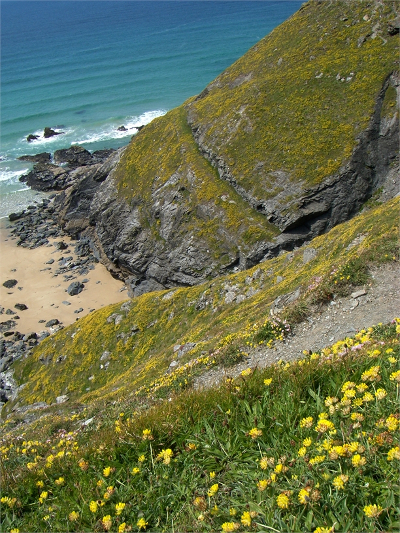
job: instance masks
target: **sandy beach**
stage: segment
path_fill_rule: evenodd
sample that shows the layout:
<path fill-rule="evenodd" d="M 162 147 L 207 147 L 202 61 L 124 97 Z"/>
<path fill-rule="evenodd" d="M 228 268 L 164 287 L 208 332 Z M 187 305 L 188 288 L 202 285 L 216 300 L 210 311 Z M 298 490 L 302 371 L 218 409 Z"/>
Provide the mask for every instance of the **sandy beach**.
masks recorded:
<path fill-rule="evenodd" d="M 0 307 L 4 308 L 0 318 L 0 322 L 14 319 L 17 325 L 11 329 L 27 335 L 32 332 L 37 333 L 46 329 L 45 324 L 52 319 L 58 319 L 65 327 L 93 310 L 128 298 L 123 282 L 114 279 L 103 265 L 99 263 L 94 263 L 94 268 L 85 275 L 75 274 L 73 281 L 81 281 L 86 280 L 83 291 L 71 297 L 66 291 L 72 280 L 65 280 L 63 275 L 54 276 L 59 265 L 58 260 L 63 257 L 71 256 L 75 257 L 73 245 L 61 251 L 56 248 L 54 244 L 62 240 L 67 244 L 74 242 L 67 237 L 49 240 L 49 244 L 33 249 L 24 248 L 16 245 L 17 238 L 12 235 L 6 227 L 9 223 L 7 219 L 0 219 Z M 3 286 L 4 282 L 11 279 L 17 280 L 17 284 L 11 289 Z M 25 304 L 28 308 L 22 311 L 15 308 L 15 304 Z M 8 309 L 16 313 L 15 315 L 5 313 Z M 46 263 L 53 259 L 52 265 Z"/>

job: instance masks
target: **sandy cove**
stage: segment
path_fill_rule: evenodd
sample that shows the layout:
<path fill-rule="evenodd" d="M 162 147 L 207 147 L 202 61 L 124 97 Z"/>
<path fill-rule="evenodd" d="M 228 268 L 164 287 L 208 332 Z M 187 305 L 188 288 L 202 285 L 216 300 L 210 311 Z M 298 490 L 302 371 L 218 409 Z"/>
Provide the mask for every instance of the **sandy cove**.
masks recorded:
<path fill-rule="evenodd" d="M 82 292 L 74 296 L 69 296 L 66 291 L 71 282 L 64 279 L 63 275 L 53 275 L 59 266 L 58 261 L 61 257 L 71 256 L 75 257 L 73 244 L 61 252 L 53 244 L 63 240 L 66 244 L 77 243 L 66 236 L 54 239 L 48 239 L 50 244 L 31 249 L 21 247 L 16 244 L 17 240 L 6 227 L 9 223 L 7 219 L 0 219 L 0 307 L 5 308 L 0 316 L 0 322 L 14 319 L 17 324 L 11 330 L 26 334 L 33 332 L 37 333 L 46 329 L 45 324 L 52 319 L 58 319 L 65 327 L 95 309 L 127 299 L 127 293 L 122 282 L 113 278 L 102 264 L 94 263 L 94 268 L 85 275 L 77 274 L 73 281 L 82 281 L 87 279 Z M 17 285 L 11 289 L 4 288 L 3 283 L 11 278 L 18 281 Z M 14 307 L 17 303 L 26 305 L 28 309 L 20 311 Z M 13 310 L 17 315 L 5 314 L 7 309 Z M 50 259 L 54 259 L 54 264 L 46 264 Z"/>

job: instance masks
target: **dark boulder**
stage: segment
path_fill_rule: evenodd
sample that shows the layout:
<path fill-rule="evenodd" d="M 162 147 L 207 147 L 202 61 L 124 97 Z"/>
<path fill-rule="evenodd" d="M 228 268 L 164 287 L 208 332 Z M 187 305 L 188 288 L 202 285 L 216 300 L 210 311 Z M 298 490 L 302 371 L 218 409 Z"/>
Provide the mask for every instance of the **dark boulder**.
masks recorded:
<path fill-rule="evenodd" d="M 113 149 L 102 149 L 104 150 L 100 150 L 94 151 L 92 154 L 94 164 L 95 163 L 103 163 L 117 150 Z"/>
<path fill-rule="evenodd" d="M 28 141 L 26 142 L 31 142 L 38 139 L 39 137 L 39 136 L 31 134 L 29 134 L 26 139 Z"/>
<path fill-rule="evenodd" d="M 21 311 L 26 310 L 29 308 L 25 305 L 27 304 L 16 303 L 14 307 L 19 310 Z"/>
<path fill-rule="evenodd" d="M 63 163 L 67 163 L 68 167 L 72 169 L 78 168 L 78 167 L 90 165 L 94 163 L 92 155 L 89 151 L 82 147 L 77 145 L 69 147 L 71 148 L 56 150 L 54 153 L 54 161 L 59 164 Z"/>
<path fill-rule="evenodd" d="M 65 133 L 63 132 L 57 132 L 53 129 L 49 127 L 45 127 L 44 129 L 44 133 L 43 134 L 44 138 L 48 138 Z"/>
<path fill-rule="evenodd" d="M 51 327 L 59 324 L 60 323 L 58 319 L 52 319 L 48 321 L 45 325 L 47 327 Z"/>
<path fill-rule="evenodd" d="M 84 289 L 84 285 L 80 282 L 79 281 L 75 281 L 70 284 L 67 289 L 67 293 L 71 296 L 79 294 Z"/>
<path fill-rule="evenodd" d="M 69 184 L 69 176 L 67 170 L 55 165 L 44 163 L 37 163 L 29 173 L 20 177 L 18 181 L 25 182 L 30 187 L 35 190 L 43 191 L 56 190 L 64 190 Z"/>
<path fill-rule="evenodd" d="M 117 130 L 118 131 L 128 131 L 126 127 L 123 125 L 122 125 L 118 127 Z"/>
<path fill-rule="evenodd" d="M 14 221 L 21 219 L 25 214 L 25 213 L 24 209 L 23 211 L 16 213 L 11 213 L 9 216 L 9 221 L 13 222 Z"/>
<path fill-rule="evenodd" d="M 17 285 L 18 281 L 14 279 L 12 279 L 5 281 L 3 284 L 3 286 L 9 289 L 15 287 Z"/>
<path fill-rule="evenodd" d="M 25 155 L 18 157 L 18 160 L 31 162 L 38 163 L 47 163 L 49 162 L 51 158 L 51 154 L 47 152 L 43 152 L 35 155 Z"/>

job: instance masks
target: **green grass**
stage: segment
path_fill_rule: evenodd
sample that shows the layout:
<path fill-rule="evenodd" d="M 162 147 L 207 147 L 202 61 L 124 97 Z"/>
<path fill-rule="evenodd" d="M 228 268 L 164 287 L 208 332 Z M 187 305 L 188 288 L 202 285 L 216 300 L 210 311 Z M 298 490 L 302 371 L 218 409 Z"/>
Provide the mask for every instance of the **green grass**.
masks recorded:
<path fill-rule="evenodd" d="M 399 428 L 399 344 L 400 322 L 369 328 L 328 348 L 291 363 L 279 363 L 262 371 L 244 371 L 237 381 L 227 380 L 220 388 L 202 392 L 187 391 L 140 414 L 134 412 L 130 401 L 120 402 L 97 413 L 92 426 L 80 426 L 88 413 L 74 414 L 62 422 L 56 417 L 36 425 L 34 432 L 16 437 L 12 430 L 2 440 L 2 531 L 135 531 L 147 529 L 151 531 L 329 531 L 397 531 L 399 527 L 398 504 Z"/>

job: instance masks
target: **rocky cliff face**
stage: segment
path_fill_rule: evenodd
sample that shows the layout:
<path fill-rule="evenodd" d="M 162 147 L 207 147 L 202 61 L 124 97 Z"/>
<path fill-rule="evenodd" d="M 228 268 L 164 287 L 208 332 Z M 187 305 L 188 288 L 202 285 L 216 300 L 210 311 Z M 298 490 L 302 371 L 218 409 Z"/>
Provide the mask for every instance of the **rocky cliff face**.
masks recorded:
<path fill-rule="evenodd" d="M 196 97 L 148 125 L 135 136 L 128 147 L 115 153 L 104 163 L 74 170 L 74 183 L 59 196 L 60 221 L 71 235 L 89 237 L 92 247 L 113 274 L 127 280 L 133 294 L 177 286 L 192 285 L 233 270 L 247 268 L 284 250 L 291 250 L 355 215 L 374 192 L 383 187 L 395 193 L 398 176 L 398 111 L 400 78 L 394 67 L 398 43 L 393 32 L 394 6 L 374 2 L 351 2 L 321 3 L 311 1 L 287 22 L 258 44 Z"/>

